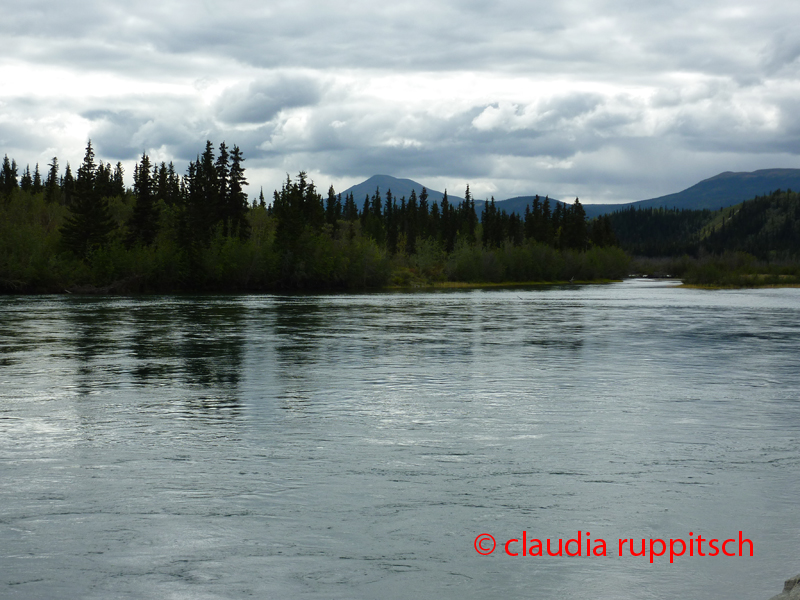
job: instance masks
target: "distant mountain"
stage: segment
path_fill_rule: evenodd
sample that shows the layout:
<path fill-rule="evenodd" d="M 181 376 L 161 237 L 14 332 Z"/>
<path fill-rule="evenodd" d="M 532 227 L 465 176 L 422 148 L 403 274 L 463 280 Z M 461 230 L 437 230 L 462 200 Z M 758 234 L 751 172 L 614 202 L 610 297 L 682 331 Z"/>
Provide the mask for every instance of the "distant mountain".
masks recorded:
<path fill-rule="evenodd" d="M 700 182 L 680 192 L 642 201 L 622 204 L 582 204 L 588 218 L 634 207 L 639 208 L 657 207 L 687 209 L 716 209 L 732 206 L 755 197 L 766 195 L 776 190 L 800 190 L 800 169 L 769 169 L 750 172 L 725 172 Z M 386 175 L 376 175 L 346 190 L 343 194 L 352 192 L 359 209 L 367 195 L 372 196 L 378 187 L 384 196 L 387 190 L 391 189 L 393 195 L 399 200 L 402 196 L 409 197 L 413 188 L 419 196 L 423 185 L 410 179 L 400 179 Z M 498 209 L 510 213 L 524 214 L 525 207 L 533 203 L 534 196 L 521 196 L 495 202 Z M 441 202 L 443 193 L 428 188 L 429 201 Z M 475 200 L 476 213 L 480 214 L 483 208 L 483 200 Z M 463 198 L 447 194 L 451 202 L 459 204 Z M 552 208 L 560 200 L 550 199 Z"/>
<path fill-rule="evenodd" d="M 386 175 L 374 175 L 365 181 L 349 188 L 342 193 L 342 197 L 352 193 L 357 206 L 361 208 L 366 197 L 372 197 L 378 188 L 384 200 L 387 191 L 391 190 L 393 197 L 399 202 L 400 198 L 404 196 L 408 199 L 414 189 L 418 197 L 424 185 L 409 179 L 401 179 Z M 427 190 L 429 203 L 434 201 L 440 204 L 443 197 L 443 193 L 424 186 Z M 448 191 L 448 202 L 459 204 L 463 201 L 463 197 L 453 196 Z"/>
<path fill-rule="evenodd" d="M 624 204 L 588 204 L 584 205 L 588 218 L 632 207 L 641 208 L 659 207 L 685 209 L 716 209 L 732 206 L 755 197 L 766 195 L 777 190 L 800 190 L 800 169 L 769 169 L 750 172 L 725 172 L 700 182 L 680 192 L 642 201 Z"/>
<path fill-rule="evenodd" d="M 496 202 L 496 208 L 499 210 L 504 210 L 509 214 L 516 213 L 519 215 L 524 215 L 527 206 L 532 206 L 535 196 L 519 196 Z M 549 198 L 551 210 L 555 208 L 557 202 L 563 204 L 567 204 L 559 200 L 553 198 Z M 540 196 L 540 201 L 544 201 L 546 196 Z M 477 209 L 477 202 L 476 204 L 476 211 Z"/>
<path fill-rule="evenodd" d="M 375 175 L 363 182 L 349 188 L 342 193 L 343 197 L 352 192 L 357 205 L 361 208 L 366 196 L 372 197 L 377 187 L 385 199 L 386 190 L 390 190 L 397 201 L 404 196 L 408 199 L 413 189 L 419 197 L 423 185 L 413 180 L 396 178 L 388 175 Z M 521 215 L 525 213 L 525 207 L 533 202 L 534 196 L 521 196 L 495 202 L 498 210 L 504 210 L 509 214 L 516 212 Z M 429 202 L 441 203 L 443 193 L 425 186 L 428 192 Z M 463 197 L 451 195 L 448 191 L 448 199 L 451 203 L 459 204 L 463 201 Z M 479 216 L 483 208 L 484 200 L 475 199 L 475 209 Z M 550 198 L 551 206 L 555 207 L 557 200 Z M 546 197 L 541 195 L 542 200 Z"/>

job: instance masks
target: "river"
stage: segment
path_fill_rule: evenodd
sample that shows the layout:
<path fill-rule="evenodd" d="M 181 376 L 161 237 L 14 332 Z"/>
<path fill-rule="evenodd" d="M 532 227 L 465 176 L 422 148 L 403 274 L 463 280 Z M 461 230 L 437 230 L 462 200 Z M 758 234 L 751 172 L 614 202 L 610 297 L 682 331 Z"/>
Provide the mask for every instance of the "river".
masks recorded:
<path fill-rule="evenodd" d="M 800 289 L 705 291 L 679 288 L 671 281 L 630 280 L 611 285 L 344 295 L 241 295 L 109 297 L 41 296 L 0 298 L 0 596 L 11 599 L 118 598 L 482 599 L 489 597 L 559 599 L 764 599 L 780 591 L 783 581 L 800 569 Z M 691 540 L 693 554 L 633 557 L 617 540 Z M 527 541 L 582 538 L 582 556 L 521 556 L 523 531 Z M 708 556 L 710 539 L 728 540 L 735 556 Z M 477 553 L 474 539 L 484 532 L 496 539 L 494 553 Z M 594 551 L 605 541 L 606 556 L 585 555 L 587 535 Z"/>

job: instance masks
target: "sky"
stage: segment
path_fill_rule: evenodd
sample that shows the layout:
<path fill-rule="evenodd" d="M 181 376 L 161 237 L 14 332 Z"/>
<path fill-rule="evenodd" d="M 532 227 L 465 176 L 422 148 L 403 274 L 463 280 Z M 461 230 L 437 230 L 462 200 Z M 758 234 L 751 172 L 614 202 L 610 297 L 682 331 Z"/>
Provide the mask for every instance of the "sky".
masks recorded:
<path fill-rule="evenodd" d="M 676 192 L 721 172 L 800 167 L 800 8 L 797 1 L 724 1 L 504 0 L 368 2 L 364 0 L 194 1 L 3 0 L 0 24 L 0 153 L 45 172 L 53 157 L 77 167 L 90 138 L 99 160 L 124 164 L 129 186 L 135 162 L 145 151 L 155 161 L 173 161 L 181 174 L 209 140 L 243 149 L 251 198 L 263 187 L 267 198 L 287 177 L 303 170 L 325 191 L 332 184 L 338 192 L 377 173 L 410 179 L 461 196 L 468 183 L 476 199 L 538 194 L 588 203 L 630 202 Z"/>

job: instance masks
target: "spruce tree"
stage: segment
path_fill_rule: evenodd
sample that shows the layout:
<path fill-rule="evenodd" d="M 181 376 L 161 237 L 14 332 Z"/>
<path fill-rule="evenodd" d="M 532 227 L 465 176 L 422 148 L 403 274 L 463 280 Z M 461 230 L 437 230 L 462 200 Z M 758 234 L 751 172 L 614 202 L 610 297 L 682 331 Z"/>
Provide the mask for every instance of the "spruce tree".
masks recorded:
<path fill-rule="evenodd" d="M 58 169 L 59 168 L 57 157 L 53 157 L 52 161 L 48 166 L 50 167 L 45 184 L 45 201 L 51 203 L 60 199 L 60 191 Z"/>
<path fill-rule="evenodd" d="M 6 154 L 3 159 L 2 170 L 0 173 L 0 193 L 9 198 L 13 191 L 19 187 L 18 180 L 18 174 L 16 162 L 12 159 L 11 162 Z"/>
<path fill-rule="evenodd" d="M 74 198 L 70 210 L 70 214 L 61 229 L 62 243 L 65 248 L 72 251 L 76 256 L 86 259 L 93 251 L 103 247 L 106 243 L 114 225 L 109 212 L 107 198 L 100 196 L 96 188 L 96 174 L 97 168 L 94 161 L 94 153 L 90 140 L 87 145 L 84 161 L 79 169 L 75 183 Z"/>
<path fill-rule="evenodd" d="M 337 227 L 337 223 L 340 216 L 337 212 L 337 197 L 333 185 L 329 187 L 325 210 L 325 217 L 326 223 L 332 226 L 335 232 Z"/>
<path fill-rule="evenodd" d="M 26 166 L 19 183 L 21 189 L 26 192 L 31 192 L 33 185 L 33 180 L 32 175 L 30 171 L 29 165 Z"/>
<path fill-rule="evenodd" d="M 159 213 L 156 203 L 155 185 L 151 171 L 150 158 L 144 152 L 139 162 L 134 169 L 134 188 L 135 202 L 132 216 L 129 222 L 129 230 L 128 241 L 129 245 L 141 244 L 145 246 L 151 245 L 157 235 Z"/>
<path fill-rule="evenodd" d="M 75 192 L 75 180 L 73 176 L 69 162 L 67 162 L 65 173 L 61 182 L 61 186 L 63 193 L 63 200 L 65 205 L 69 207 L 72 204 Z"/>
<path fill-rule="evenodd" d="M 416 253 L 416 247 L 418 232 L 418 201 L 416 191 L 412 189 L 406 209 L 405 220 L 406 244 L 406 251 L 409 255 Z"/>
<path fill-rule="evenodd" d="M 398 233 L 397 208 L 391 190 L 387 190 L 384 215 L 385 216 L 386 238 L 387 250 L 392 254 L 397 253 Z"/>
<path fill-rule="evenodd" d="M 167 166 L 167 181 L 166 196 L 163 198 L 167 205 L 173 206 L 180 203 L 182 194 L 181 183 L 181 179 L 177 174 L 173 163 L 171 160 Z"/>
<path fill-rule="evenodd" d="M 36 163 L 33 179 L 32 192 L 37 193 L 42 192 L 44 188 L 42 182 L 41 176 L 38 163 Z"/>
<path fill-rule="evenodd" d="M 116 162 L 111 179 L 111 196 L 124 196 L 126 192 L 124 182 L 124 170 L 121 162 Z"/>
<path fill-rule="evenodd" d="M 101 197 L 112 197 L 116 194 L 113 193 L 112 177 L 113 173 L 110 163 L 104 164 L 101 160 L 97 167 L 95 177 L 95 192 Z"/>
<path fill-rule="evenodd" d="M 221 221 L 224 236 L 228 235 L 233 224 L 235 211 L 230 193 L 230 165 L 229 160 L 230 156 L 224 140 L 219 147 L 219 154 L 215 163 L 216 173 L 216 188 L 213 193 L 214 203 L 214 226 Z"/>
<path fill-rule="evenodd" d="M 429 206 L 428 199 L 429 195 L 427 190 L 423 185 L 418 201 L 418 212 L 417 210 L 418 223 L 417 230 L 419 238 L 425 238 L 429 236 Z"/>
<path fill-rule="evenodd" d="M 241 165 L 245 160 L 238 146 L 234 145 L 231 155 L 231 162 L 228 177 L 228 199 L 227 204 L 230 223 L 229 228 L 230 235 L 237 235 L 242 239 L 248 239 L 250 235 L 250 223 L 247 218 L 248 208 L 248 198 L 243 186 L 249 185 L 244 175 L 245 168 Z"/>
<path fill-rule="evenodd" d="M 455 212 L 453 207 L 449 202 L 447 192 L 445 189 L 442 201 L 441 212 L 441 232 L 442 242 L 447 253 L 452 252 L 455 246 L 455 241 L 457 233 L 457 224 L 455 221 Z"/>

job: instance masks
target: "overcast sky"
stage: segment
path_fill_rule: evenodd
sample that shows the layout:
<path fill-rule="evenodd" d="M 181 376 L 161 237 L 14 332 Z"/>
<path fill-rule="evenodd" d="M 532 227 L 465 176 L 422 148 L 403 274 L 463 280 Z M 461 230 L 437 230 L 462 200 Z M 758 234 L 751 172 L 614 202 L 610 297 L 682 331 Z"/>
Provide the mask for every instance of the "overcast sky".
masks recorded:
<path fill-rule="evenodd" d="M 156 161 L 173 159 L 181 173 L 209 140 L 242 147 L 252 197 L 263 184 L 267 196 L 289 175 L 306 169 L 321 189 L 333 184 L 339 191 L 376 173 L 405 177 L 460 196 L 468 182 L 476 196 L 501 198 L 536 193 L 588 202 L 633 201 L 675 192 L 720 172 L 800 166 L 800 3 L 793 1 L 630 1 L 432 0 L 383 3 L 362 0 L 218 1 L 3 0 L 0 21 L 0 153 L 45 169 L 51 157 L 77 165 L 90 137 L 101 160 L 125 165 L 129 185 L 134 161 L 144 150 Z"/>

